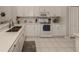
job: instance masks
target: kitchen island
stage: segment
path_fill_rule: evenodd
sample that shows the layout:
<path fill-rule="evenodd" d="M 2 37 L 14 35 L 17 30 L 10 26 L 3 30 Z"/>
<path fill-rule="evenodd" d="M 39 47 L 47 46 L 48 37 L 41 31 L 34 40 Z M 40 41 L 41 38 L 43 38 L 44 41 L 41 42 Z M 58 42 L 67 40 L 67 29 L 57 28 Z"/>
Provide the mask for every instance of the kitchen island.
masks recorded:
<path fill-rule="evenodd" d="M 5 32 L 10 29 L 9 28 L 5 28 L 7 29 L 2 31 L 0 33 L 0 52 L 21 52 L 22 50 L 23 44 L 25 39 L 24 30 L 24 26 L 26 25 L 22 25 L 21 29 L 17 32 Z M 19 25 L 18 24 L 18 26 L 19 26 Z"/>

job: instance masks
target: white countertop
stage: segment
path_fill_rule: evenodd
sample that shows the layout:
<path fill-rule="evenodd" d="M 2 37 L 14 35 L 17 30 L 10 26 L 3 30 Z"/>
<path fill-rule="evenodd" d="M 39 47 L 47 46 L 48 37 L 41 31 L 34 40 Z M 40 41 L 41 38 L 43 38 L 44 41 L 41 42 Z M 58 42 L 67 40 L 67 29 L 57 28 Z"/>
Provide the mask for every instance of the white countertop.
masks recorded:
<path fill-rule="evenodd" d="M 79 37 L 79 33 L 75 33 L 73 34 L 75 37 Z"/>
<path fill-rule="evenodd" d="M 8 25 L 8 23 L 4 24 L 0 24 L 0 29 Z"/>
<path fill-rule="evenodd" d="M 6 33 L 7 29 L 4 31 L 0 32 L 0 52 L 8 52 L 8 51 L 18 36 L 20 32 L 21 32 L 24 27 L 24 24 L 21 29 L 17 32 L 7 32 Z"/>

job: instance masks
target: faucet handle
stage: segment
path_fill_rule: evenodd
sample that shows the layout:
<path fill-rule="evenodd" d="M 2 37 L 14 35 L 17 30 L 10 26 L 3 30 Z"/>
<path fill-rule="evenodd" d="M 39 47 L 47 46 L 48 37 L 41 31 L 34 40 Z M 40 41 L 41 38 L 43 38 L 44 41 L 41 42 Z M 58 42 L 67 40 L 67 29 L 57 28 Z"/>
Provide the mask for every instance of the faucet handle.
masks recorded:
<path fill-rule="evenodd" d="M 9 28 L 11 28 L 11 23 L 9 23 Z"/>

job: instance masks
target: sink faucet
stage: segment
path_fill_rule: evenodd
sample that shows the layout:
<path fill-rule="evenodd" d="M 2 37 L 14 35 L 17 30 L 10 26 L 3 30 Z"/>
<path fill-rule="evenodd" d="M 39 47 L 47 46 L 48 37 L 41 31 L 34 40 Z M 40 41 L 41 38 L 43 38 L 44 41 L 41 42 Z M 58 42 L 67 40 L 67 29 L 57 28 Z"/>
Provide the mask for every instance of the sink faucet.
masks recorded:
<path fill-rule="evenodd" d="M 11 23 L 9 23 L 9 28 L 11 28 Z"/>
<path fill-rule="evenodd" d="M 11 19 L 9 22 L 9 27 L 10 29 L 13 25 L 14 27 L 14 23 Z"/>

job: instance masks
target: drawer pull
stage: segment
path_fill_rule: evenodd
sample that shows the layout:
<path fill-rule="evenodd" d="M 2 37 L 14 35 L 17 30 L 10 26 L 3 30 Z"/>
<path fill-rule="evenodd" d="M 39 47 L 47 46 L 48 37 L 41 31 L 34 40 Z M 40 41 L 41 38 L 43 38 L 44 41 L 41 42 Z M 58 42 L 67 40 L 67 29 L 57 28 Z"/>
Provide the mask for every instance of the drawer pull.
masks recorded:
<path fill-rule="evenodd" d="M 16 45 L 13 46 L 16 47 Z"/>

